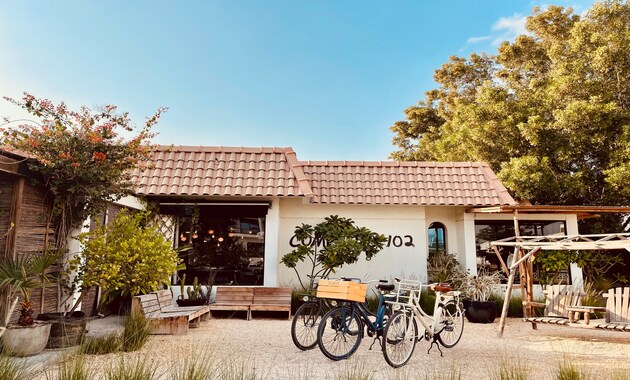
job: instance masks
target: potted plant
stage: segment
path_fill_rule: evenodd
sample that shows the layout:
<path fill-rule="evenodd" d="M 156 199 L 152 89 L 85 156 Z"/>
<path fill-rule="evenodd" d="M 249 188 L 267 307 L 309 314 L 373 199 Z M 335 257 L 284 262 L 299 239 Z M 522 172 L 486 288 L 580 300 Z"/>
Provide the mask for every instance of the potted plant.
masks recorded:
<path fill-rule="evenodd" d="M 462 282 L 462 291 L 465 297 L 464 301 L 465 315 L 469 322 L 474 323 L 491 323 L 495 320 L 497 313 L 497 306 L 496 301 L 489 299 L 500 283 L 502 275 L 498 272 L 491 272 L 485 269 L 480 269 L 475 277 L 467 273 Z"/>
<path fill-rule="evenodd" d="M 47 269 L 58 260 L 58 256 L 46 253 L 42 255 L 21 255 L 16 258 L 3 258 L 0 262 L 0 288 L 8 292 L 9 299 L 16 299 L 19 293 L 22 297 L 20 304 L 20 314 L 16 324 L 8 324 L 2 336 L 2 344 L 4 349 L 8 354 L 16 356 L 29 356 L 39 354 L 45 347 L 48 340 L 51 326 L 49 322 L 37 321 L 33 319 L 34 308 L 30 297 L 33 289 L 43 287 L 48 280 Z M 10 321 L 10 315 L 6 315 L 6 320 Z"/>
<path fill-rule="evenodd" d="M 180 288 L 181 290 L 180 295 L 176 301 L 178 306 L 182 307 L 187 306 L 199 306 L 204 305 L 208 303 L 208 297 L 210 290 L 211 284 L 205 292 L 202 287 L 198 281 L 198 277 L 195 276 L 193 282 L 192 286 L 187 289 L 185 286 L 186 274 L 183 274 L 181 279 Z M 188 298 L 185 298 L 184 294 L 187 294 Z"/>

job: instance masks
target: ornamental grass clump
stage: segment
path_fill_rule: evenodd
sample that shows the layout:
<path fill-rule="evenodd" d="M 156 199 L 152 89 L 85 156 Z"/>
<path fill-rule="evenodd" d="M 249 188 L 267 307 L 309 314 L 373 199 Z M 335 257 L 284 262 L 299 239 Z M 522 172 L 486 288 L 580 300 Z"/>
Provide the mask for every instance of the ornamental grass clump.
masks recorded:
<path fill-rule="evenodd" d="M 148 340 L 151 333 L 151 327 L 149 321 L 140 312 L 133 312 L 126 318 L 122 338 L 122 350 L 127 352 L 140 350 Z"/>

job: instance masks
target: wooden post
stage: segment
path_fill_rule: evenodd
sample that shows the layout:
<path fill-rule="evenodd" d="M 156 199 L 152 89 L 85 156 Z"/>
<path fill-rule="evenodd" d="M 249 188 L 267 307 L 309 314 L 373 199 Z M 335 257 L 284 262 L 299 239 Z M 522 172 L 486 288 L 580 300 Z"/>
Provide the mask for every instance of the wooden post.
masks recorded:
<path fill-rule="evenodd" d="M 513 268 L 510 268 L 510 273 L 508 278 L 508 282 L 503 306 L 500 321 L 498 337 L 501 338 L 503 334 L 504 329 L 511 296 L 515 276 L 515 272 Z"/>

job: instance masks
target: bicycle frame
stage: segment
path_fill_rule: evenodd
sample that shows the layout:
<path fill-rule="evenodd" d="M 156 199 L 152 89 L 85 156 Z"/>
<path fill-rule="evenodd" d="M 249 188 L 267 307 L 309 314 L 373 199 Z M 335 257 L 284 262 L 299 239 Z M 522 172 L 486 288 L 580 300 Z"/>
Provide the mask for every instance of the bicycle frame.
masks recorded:
<path fill-rule="evenodd" d="M 446 294 L 436 290 L 436 297 L 433 310 L 433 315 L 429 315 L 424 311 L 419 302 L 422 288 L 428 288 L 432 285 L 422 285 L 418 282 L 406 280 L 402 280 L 399 284 L 399 293 L 395 302 L 389 302 L 394 305 L 413 312 L 414 318 L 423 326 L 428 337 L 433 337 L 441 332 L 444 326 L 440 326 L 438 315 L 439 308 L 445 305 L 448 301 L 453 300 L 459 302 L 460 291 L 452 291 Z M 401 296 L 402 292 L 409 292 L 409 294 Z M 408 300 L 405 302 L 400 302 L 402 298 Z"/>

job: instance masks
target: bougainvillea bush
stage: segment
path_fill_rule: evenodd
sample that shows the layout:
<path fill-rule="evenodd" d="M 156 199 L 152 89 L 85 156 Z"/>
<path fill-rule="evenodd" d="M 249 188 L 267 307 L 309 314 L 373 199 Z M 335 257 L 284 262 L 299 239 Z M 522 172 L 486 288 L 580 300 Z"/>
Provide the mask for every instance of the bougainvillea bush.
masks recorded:
<path fill-rule="evenodd" d="M 20 123 L 6 119 L 0 127 L 0 145 L 14 149 L 30 157 L 29 168 L 40 175 L 38 180 L 49 189 L 53 197 L 54 209 L 50 217 L 57 230 L 57 248 L 65 246 L 70 232 L 81 225 L 87 217 L 105 209 L 108 203 L 132 193 L 131 171 L 145 162 L 152 148 L 150 141 L 155 134 L 152 129 L 165 109 L 161 108 L 152 116 L 147 118 L 141 128 L 135 128 L 127 112 L 119 113 L 116 106 L 107 105 L 95 111 L 83 106 L 77 111 L 69 110 L 63 102 L 56 105 L 48 99 L 39 99 L 26 92 L 22 100 L 5 99 L 29 112 L 36 120 Z"/>

